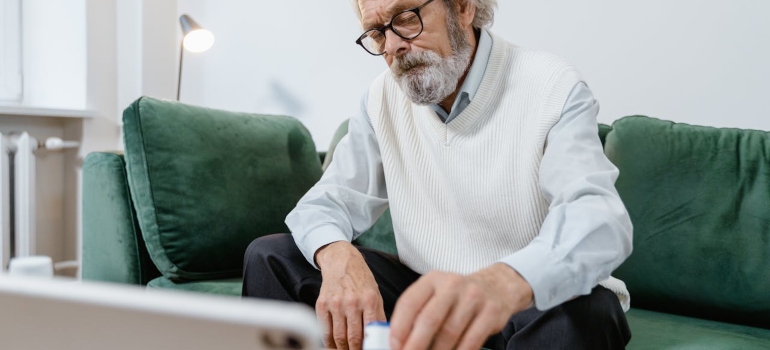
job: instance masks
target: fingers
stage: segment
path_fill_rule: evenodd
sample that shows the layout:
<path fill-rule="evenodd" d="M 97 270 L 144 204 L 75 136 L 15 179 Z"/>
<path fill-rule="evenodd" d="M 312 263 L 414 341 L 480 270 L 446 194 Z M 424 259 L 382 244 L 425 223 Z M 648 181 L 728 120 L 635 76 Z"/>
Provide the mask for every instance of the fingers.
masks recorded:
<path fill-rule="evenodd" d="M 478 349 L 493 331 L 502 327 L 507 319 L 507 313 L 503 313 L 499 304 L 489 299 L 487 291 L 480 285 L 458 275 L 440 273 L 431 275 L 419 280 L 403 294 L 396 305 L 391 322 L 391 348 L 395 350 L 406 349 L 450 349 L 454 348 L 465 349 Z"/>
<path fill-rule="evenodd" d="M 434 288 L 431 281 L 425 277 L 429 277 L 426 275 L 410 286 L 401 296 L 395 305 L 393 314 L 391 317 L 390 342 L 391 349 L 396 350 L 402 349 L 408 338 L 414 325 L 417 316 L 428 302 L 434 293 Z"/>
<path fill-rule="evenodd" d="M 332 327 L 332 322 L 331 315 L 325 307 L 325 303 L 321 302 L 316 302 L 316 314 L 319 325 L 321 326 L 323 343 L 325 348 L 334 348 L 334 340 L 331 333 Z"/>
<path fill-rule="evenodd" d="M 363 296 L 362 304 L 363 310 L 363 324 L 366 325 L 372 322 L 387 321 L 384 309 L 383 303 L 383 299 L 379 293 L 371 293 L 368 295 Z"/>
<path fill-rule="evenodd" d="M 404 345 L 404 349 L 425 349 L 429 348 L 448 315 L 451 309 L 456 303 L 456 294 L 452 291 L 436 292 L 418 314 L 413 327 Z"/>
<path fill-rule="evenodd" d="M 497 322 L 496 311 L 489 308 L 484 308 L 472 322 L 463 335 L 456 349 L 461 350 L 475 350 L 481 348 L 481 347 L 490 334 L 489 330 L 496 328 Z"/>
<path fill-rule="evenodd" d="M 339 305 L 334 301 L 327 302 L 319 299 L 316 305 L 316 310 L 317 318 L 322 329 L 324 347 L 336 349 L 349 349 L 348 343 L 347 318 L 348 318 Z M 355 317 L 351 317 L 351 321 L 355 324 Z M 359 317 L 359 324 L 360 322 L 360 315 Z"/>
<path fill-rule="evenodd" d="M 483 304 L 483 292 L 478 288 L 471 288 L 466 289 L 462 296 L 454 306 L 446 320 L 441 327 L 432 346 L 433 349 L 451 349 L 456 346 Z"/>
<path fill-rule="evenodd" d="M 378 286 L 374 277 L 359 251 L 347 243 L 333 244 L 319 251 L 316 257 L 319 265 L 323 265 L 322 270 L 322 285 L 316 304 L 317 313 L 321 321 L 325 320 L 329 327 L 329 331 L 325 338 L 329 339 L 327 347 L 335 347 L 339 349 L 360 349 L 363 342 L 363 327 L 365 322 L 385 320 L 382 298 L 379 292 Z"/>
<path fill-rule="evenodd" d="M 364 334 L 363 330 L 365 325 L 374 322 L 387 320 L 385 315 L 382 298 L 378 291 L 369 291 L 362 294 L 359 298 L 348 300 L 348 304 L 346 305 L 348 321 L 348 344 L 351 349 L 362 349 Z"/>
<path fill-rule="evenodd" d="M 349 309 L 346 317 L 347 321 L 347 330 L 346 339 L 348 348 L 353 350 L 357 350 L 362 348 L 363 342 L 363 328 L 362 313 L 359 307 L 353 309 Z"/>
<path fill-rule="evenodd" d="M 444 278 L 454 277 L 439 273 L 430 273 L 419 279 L 406 290 L 397 301 L 390 322 L 390 345 L 392 349 L 397 350 L 404 348 L 413 349 L 423 349 L 428 347 L 436 331 L 440 327 L 454 301 L 450 299 L 453 293 L 438 293 L 438 284 Z M 415 338 L 411 335 L 416 332 L 419 335 Z"/>
<path fill-rule="evenodd" d="M 329 348 L 344 349 L 362 349 L 364 335 L 363 331 L 364 325 L 370 322 L 386 320 L 381 296 L 377 293 L 367 293 L 370 294 L 359 299 L 351 297 L 343 300 L 339 298 L 332 298 L 327 301 L 320 299 L 316 304 L 317 318 L 323 329 L 324 346 Z"/>
<path fill-rule="evenodd" d="M 345 314 L 339 311 L 340 309 L 336 307 L 336 310 L 331 312 L 332 322 L 332 326 L 331 335 L 333 339 L 334 343 L 336 349 L 341 350 L 347 350 L 349 349 L 347 337 L 348 336 L 347 329 L 347 318 Z"/>

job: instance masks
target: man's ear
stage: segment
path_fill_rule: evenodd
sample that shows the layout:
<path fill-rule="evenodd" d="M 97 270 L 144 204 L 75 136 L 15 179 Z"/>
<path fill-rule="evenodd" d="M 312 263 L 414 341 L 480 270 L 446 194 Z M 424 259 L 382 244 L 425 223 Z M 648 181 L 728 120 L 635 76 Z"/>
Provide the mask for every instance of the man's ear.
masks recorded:
<path fill-rule="evenodd" d="M 467 27 L 472 25 L 473 20 L 475 16 L 476 8 L 475 2 L 471 0 L 460 0 L 455 2 L 457 8 L 457 12 L 461 23 L 463 27 Z"/>

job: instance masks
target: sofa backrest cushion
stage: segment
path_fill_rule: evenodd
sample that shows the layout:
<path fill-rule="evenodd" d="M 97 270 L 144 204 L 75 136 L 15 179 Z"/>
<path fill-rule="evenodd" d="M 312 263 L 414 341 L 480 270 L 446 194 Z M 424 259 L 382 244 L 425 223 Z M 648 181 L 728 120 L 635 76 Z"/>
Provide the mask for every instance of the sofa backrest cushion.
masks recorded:
<path fill-rule="evenodd" d="M 599 133 L 599 137 L 602 144 L 604 146 L 606 142 L 606 137 L 608 133 L 612 130 L 612 126 L 600 123 L 598 125 Z"/>
<path fill-rule="evenodd" d="M 324 171 L 328 168 L 331 163 L 333 159 L 334 153 L 338 144 L 341 140 L 348 132 L 349 120 L 345 120 L 337 129 L 334 134 L 326 155 L 323 162 L 322 167 Z"/>
<path fill-rule="evenodd" d="M 614 274 L 626 283 L 632 297 L 632 306 L 655 310 L 770 328 L 770 134 L 762 131 L 713 128 L 674 123 L 635 115 L 615 121 L 606 139 L 605 154 L 621 170 L 616 186 L 629 212 L 634 226 L 634 252 Z"/>
<path fill-rule="evenodd" d="M 140 227 L 151 258 L 162 274 L 173 282 L 237 277 L 241 276 L 243 255 L 251 240 L 266 234 L 288 232 L 283 220 L 300 198 L 321 177 L 321 165 L 310 134 L 298 120 L 289 117 L 245 114 L 221 111 L 143 97 L 126 109 L 123 116 L 125 151 L 129 183 Z"/>

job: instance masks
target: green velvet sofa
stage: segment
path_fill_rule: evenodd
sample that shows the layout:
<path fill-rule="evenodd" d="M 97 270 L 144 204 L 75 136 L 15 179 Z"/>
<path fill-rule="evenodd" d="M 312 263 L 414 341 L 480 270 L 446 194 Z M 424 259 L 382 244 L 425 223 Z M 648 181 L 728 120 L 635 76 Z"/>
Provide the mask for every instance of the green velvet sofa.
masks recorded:
<path fill-rule="evenodd" d="M 83 166 L 83 279 L 238 296 L 241 291 L 241 259 L 248 244 L 259 236 L 288 230 L 282 220 L 306 190 L 314 184 L 333 157 L 334 144 L 348 132 L 346 123 L 339 129 L 328 154 L 318 153 L 307 130 L 294 118 L 226 112 L 143 97 L 127 108 L 123 116 L 125 153 L 97 152 L 87 156 Z M 634 253 L 613 275 L 625 281 L 632 296 L 632 308 L 627 314 L 633 335 L 629 349 L 770 349 L 770 134 L 761 131 L 699 127 L 634 116 L 597 128 L 608 158 L 621 170 L 616 186 L 634 222 Z M 396 254 L 388 211 L 357 243 Z"/>

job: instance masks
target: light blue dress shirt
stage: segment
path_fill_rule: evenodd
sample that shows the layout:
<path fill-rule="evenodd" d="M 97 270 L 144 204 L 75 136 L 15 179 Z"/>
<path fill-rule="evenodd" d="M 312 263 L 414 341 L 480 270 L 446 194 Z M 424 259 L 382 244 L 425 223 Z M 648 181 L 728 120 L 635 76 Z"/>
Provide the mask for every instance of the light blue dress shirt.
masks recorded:
<path fill-rule="evenodd" d="M 614 186 L 619 171 L 605 156 L 598 135 L 597 117 L 599 105 L 584 82 L 580 82 L 573 88 L 566 102 L 560 119 L 549 132 L 540 168 L 540 188 L 549 205 L 549 211 L 538 236 L 526 247 L 500 261 L 514 268 L 532 287 L 537 308 L 543 310 L 560 304 L 576 296 L 588 294 L 597 283 L 609 277 L 610 273 L 622 263 L 631 251 L 632 228 L 628 214 Z M 287 217 L 286 222 L 306 259 L 315 266 L 314 257 L 316 251 L 327 244 L 339 241 L 352 241 L 369 228 L 387 208 L 387 192 L 378 142 L 367 115 L 366 94 L 362 100 L 360 113 L 351 118 L 348 133 L 338 144 L 332 162 L 320 180 L 300 201 L 297 206 Z M 432 106 L 441 119 L 449 124 L 473 99 L 485 72 L 492 46 L 491 35 L 482 29 L 474 60 L 450 112 L 446 113 L 439 105 Z"/>

